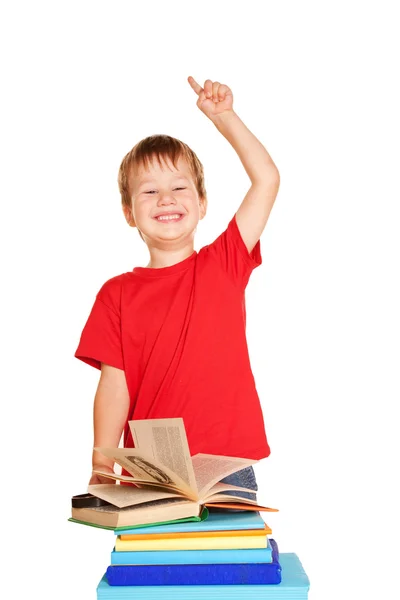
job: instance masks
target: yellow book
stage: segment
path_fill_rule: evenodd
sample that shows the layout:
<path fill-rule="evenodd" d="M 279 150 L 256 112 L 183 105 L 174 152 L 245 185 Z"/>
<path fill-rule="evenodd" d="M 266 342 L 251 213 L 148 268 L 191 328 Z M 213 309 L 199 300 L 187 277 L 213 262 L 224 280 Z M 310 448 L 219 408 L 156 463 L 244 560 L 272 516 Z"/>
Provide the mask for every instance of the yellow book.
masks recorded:
<path fill-rule="evenodd" d="M 237 549 L 254 549 L 267 547 L 267 534 L 262 535 L 250 536 L 241 535 L 231 536 L 202 537 L 198 536 L 189 538 L 163 539 L 137 540 L 121 540 L 120 536 L 116 536 L 115 551 L 147 551 L 180 550 L 214 550 Z"/>
<path fill-rule="evenodd" d="M 167 539 L 198 538 L 219 537 L 223 538 L 227 537 L 252 536 L 258 536 L 262 537 L 268 534 L 273 534 L 271 529 L 266 523 L 264 529 L 242 530 L 222 530 L 191 532 L 180 532 L 157 534 L 120 534 L 120 541 L 133 540 L 162 540 Z"/>

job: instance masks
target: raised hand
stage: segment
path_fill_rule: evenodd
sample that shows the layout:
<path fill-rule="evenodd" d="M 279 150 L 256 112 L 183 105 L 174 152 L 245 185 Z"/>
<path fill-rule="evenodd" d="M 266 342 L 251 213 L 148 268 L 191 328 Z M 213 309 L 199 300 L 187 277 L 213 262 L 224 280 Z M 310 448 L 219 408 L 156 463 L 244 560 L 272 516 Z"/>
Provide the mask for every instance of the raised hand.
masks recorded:
<path fill-rule="evenodd" d="M 208 79 L 204 82 L 204 89 L 196 82 L 192 76 L 188 76 L 188 81 L 192 88 L 198 96 L 197 105 L 202 112 L 208 117 L 213 120 L 223 113 L 231 111 L 233 112 L 233 97 L 232 92 L 227 85 L 219 83 L 218 81 L 214 82 Z"/>

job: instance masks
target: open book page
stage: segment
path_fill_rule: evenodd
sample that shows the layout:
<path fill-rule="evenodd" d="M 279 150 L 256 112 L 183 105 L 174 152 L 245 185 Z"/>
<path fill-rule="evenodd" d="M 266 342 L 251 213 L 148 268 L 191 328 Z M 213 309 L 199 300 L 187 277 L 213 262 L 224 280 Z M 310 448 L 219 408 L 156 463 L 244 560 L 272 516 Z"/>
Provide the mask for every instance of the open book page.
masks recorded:
<path fill-rule="evenodd" d="M 207 502 L 212 500 L 215 494 L 220 494 L 226 491 L 230 491 L 230 490 L 247 492 L 256 493 L 255 489 L 246 488 L 228 484 L 226 483 L 218 483 L 212 486 L 212 490 L 208 491 L 202 499 L 202 502 Z"/>
<path fill-rule="evenodd" d="M 263 506 L 257 504 L 257 501 L 252 500 L 248 498 L 244 498 L 221 493 L 222 494 L 216 494 L 211 497 L 207 499 L 206 505 L 210 505 L 212 506 L 214 502 L 217 503 L 236 503 L 261 506 L 262 510 L 273 512 L 278 512 L 278 509 L 271 508 Z"/>
<path fill-rule="evenodd" d="M 95 496 L 112 504 L 117 507 L 122 508 L 148 502 L 169 498 L 180 499 L 184 502 L 188 500 L 171 492 L 158 490 L 153 488 L 140 489 L 130 486 L 126 486 L 115 484 L 97 484 L 88 486 L 88 492 Z"/>
<path fill-rule="evenodd" d="M 161 464 L 152 457 L 135 448 L 94 448 L 127 470 L 133 477 L 132 482 L 145 483 L 151 484 L 156 482 L 161 487 L 167 490 L 172 490 L 177 489 L 186 496 L 191 499 L 196 499 L 197 497 L 185 482 L 175 473 L 168 468 Z M 114 479 L 118 479 L 120 476 L 115 475 Z"/>
<path fill-rule="evenodd" d="M 218 503 L 221 502 L 230 502 L 250 504 L 256 504 L 256 501 L 243 497 L 220 493 L 221 494 L 216 494 L 208 497 L 206 502 L 211 504 L 214 502 Z M 251 491 L 254 493 L 254 490 Z"/>
<path fill-rule="evenodd" d="M 271 508 L 260 505 L 255 503 L 249 499 L 245 499 L 237 498 L 235 501 L 234 497 L 230 496 L 230 500 L 225 500 L 208 502 L 204 505 L 207 507 L 213 507 L 217 508 L 245 510 L 271 512 L 278 512 L 278 509 Z M 224 497 L 227 498 L 227 496 Z"/>
<path fill-rule="evenodd" d="M 112 473 L 98 469 L 94 469 L 92 472 L 114 481 L 120 481 L 124 482 L 131 483 L 140 488 L 145 487 L 155 487 L 170 491 L 173 493 L 179 494 L 183 497 L 187 498 L 186 493 L 182 492 L 181 489 L 174 485 L 169 485 L 155 481 L 141 480 L 135 477 L 127 475 Z"/>
<path fill-rule="evenodd" d="M 257 460 L 247 459 L 235 457 L 231 457 L 199 453 L 192 457 L 192 462 L 197 484 L 199 497 L 202 501 L 208 492 L 212 492 L 212 487 L 222 479 L 231 474 L 258 462 Z"/>
<path fill-rule="evenodd" d="M 178 475 L 191 489 L 197 497 L 197 488 L 195 475 L 193 469 L 185 428 L 182 418 L 172 418 L 170 419 L 132 420 L 129 424 L 135 446 L 135 448 L 152 457 L 154 460 Z"/>
<path fill-rule="evenodd" d="M 94 469 L 93 472 L 111 480 L 132 483 L 139 487 L 147 487 L 151 484 L 147 482 L 143 482 L 131 476 L 127 476 L 100 470 Z M 249 492 L 254 493 L 255 489 L 246 488 L 225 483 L 218 483 L 212 486 L 212 490 L 207 493 L 202 499 L 204 501 L 208 501 L 215 494 L 230 490 Z M 165 484 L 161 484 L 157 482 L 153 482 L 150 486 L 165 488 Z M 187 497 L 181 494 L 180 490 L 176 487 L 170 490 L 182 495 L 185 499 Z"/>

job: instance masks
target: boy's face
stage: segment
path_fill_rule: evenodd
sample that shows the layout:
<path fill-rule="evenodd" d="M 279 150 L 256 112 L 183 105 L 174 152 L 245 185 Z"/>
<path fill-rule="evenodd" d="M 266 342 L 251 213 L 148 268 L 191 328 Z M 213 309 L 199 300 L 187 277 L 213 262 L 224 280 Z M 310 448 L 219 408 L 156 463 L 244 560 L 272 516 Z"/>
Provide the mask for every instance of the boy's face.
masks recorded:
<path fill-rule="evenodd" d="M 184 242 L 189 238 L 193 236 L 199 220 L 205 216 L 206 204 L 199 196 L 193 180 L 191 172 L 185 160 L 180 157 L 177 162 L 177 170 L 169 160 L 167 164 L 162 160 L 162 169 L 155 157 L 148 166 L 148 170 L 141 166 L 137 167 L 132 179 L 131 211 L 124 206 L 124 213 L 127 221 L 130 225 L 138 227 L 147 245 L 162 242 Z"/>

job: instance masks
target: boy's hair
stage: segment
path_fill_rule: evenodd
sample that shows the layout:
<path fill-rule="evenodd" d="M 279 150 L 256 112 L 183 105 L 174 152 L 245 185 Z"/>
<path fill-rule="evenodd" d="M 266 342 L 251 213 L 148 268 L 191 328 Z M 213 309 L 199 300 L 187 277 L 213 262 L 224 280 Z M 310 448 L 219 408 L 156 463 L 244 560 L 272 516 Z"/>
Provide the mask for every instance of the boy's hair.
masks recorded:
<path fill-rule="evenodd" d="M 123 159 L 120 166 L 118 176 L 118 183 L 121 196 L 122 205 L 131 208 L 131 184 L 134 173 L 136 167 L 140 165 L 147 168 L 151 159 L 155 156 L 162 168 L 161 158 L 165 160 L 170 159 L 175 168 L 177 168 L 176 161 L 181 157 L 186 160 L 192 174 L 195 185 L 200 198 L 204 198 L 205 203 L 207 200 L 204 179 L 204 175 L 203 166 L 195 153 L 189 147 L 189 146 L 180 140 L 170 136 L 162 134 L 156 134 L 147 137 L 138 142 L 126 155 Z"/>

